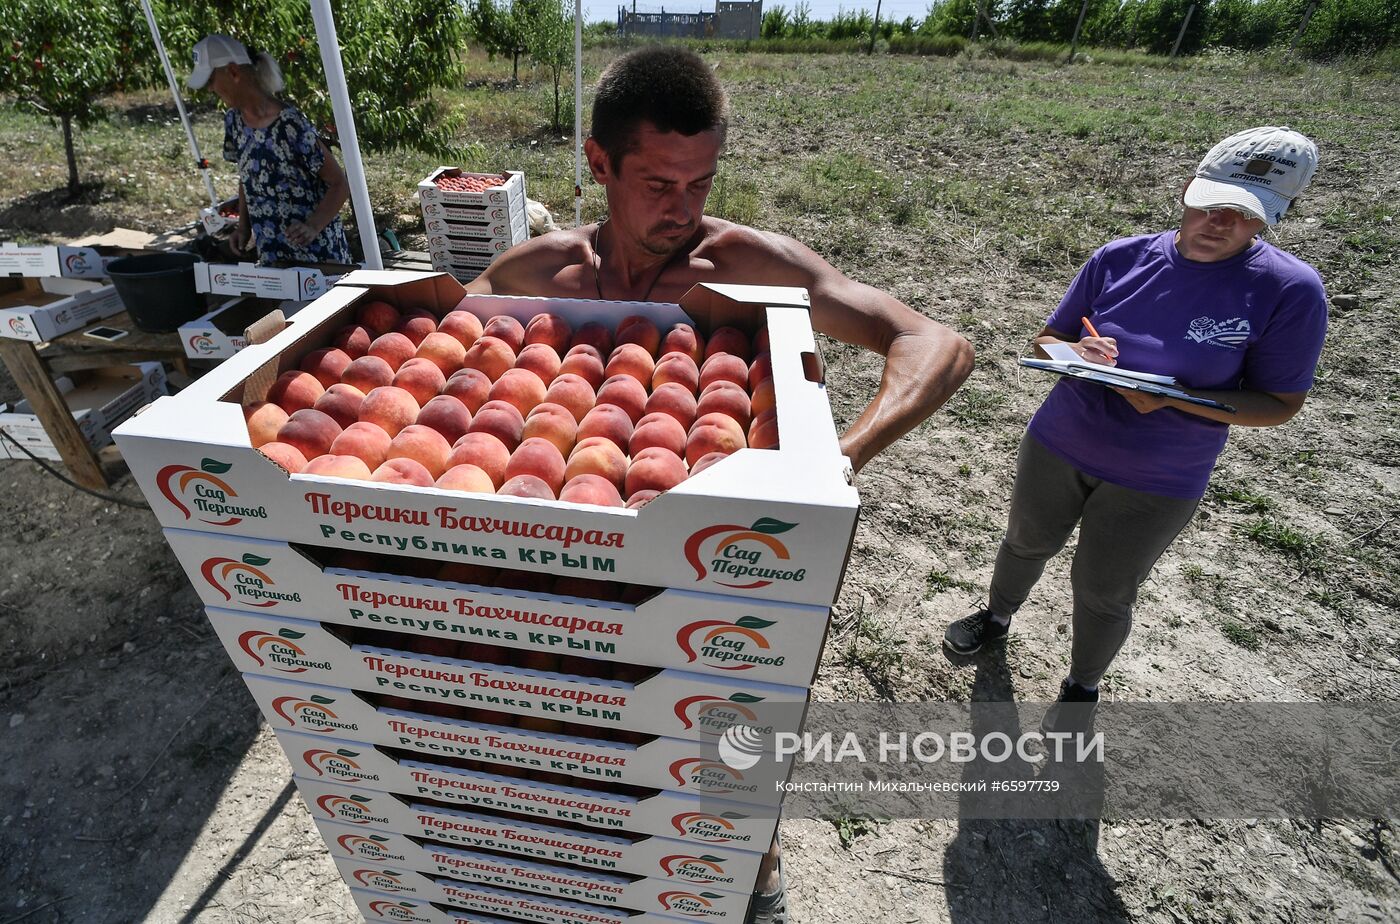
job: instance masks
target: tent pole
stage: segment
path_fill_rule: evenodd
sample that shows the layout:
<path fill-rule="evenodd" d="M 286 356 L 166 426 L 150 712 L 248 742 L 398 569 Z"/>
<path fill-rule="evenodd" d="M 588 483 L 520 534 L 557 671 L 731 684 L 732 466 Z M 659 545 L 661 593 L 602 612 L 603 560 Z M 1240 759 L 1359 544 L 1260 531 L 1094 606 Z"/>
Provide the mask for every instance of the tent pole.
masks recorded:
<path fill-rule="evenodd" d="M 365 265 L 368 269 L 379 270 L 383 268 L 358 139 L 334 22 L 329 0 L 311 0 L 311 9 L 321 56 L 350 186 L 352 202 L 364 254 Z"/>
<path fill-rule="evenodd" d="M 210 201 L 210 207 L 217 207 L 219 203 L 213 184 L 208 164 L 201 152 L 188 115 L 184 106 L 178 84 L 171 65 L 156 21 L 149 0 L 141 0 L 141 4 L 165 74 L 169 83 L 177 110 L 186 134 L 189 146 L 197 167 L 201 173 Z"/>
<path fill-rule="evenodd" d="M 581 6 L 582 0 L 575 0 L 574 33 L 575 54 L 574 71 L 574 88 L 575 180 L 575 227 L 581 226 L 582 188 L 582 118 L 581 113 L 582 95 L 582 15 Z"/>

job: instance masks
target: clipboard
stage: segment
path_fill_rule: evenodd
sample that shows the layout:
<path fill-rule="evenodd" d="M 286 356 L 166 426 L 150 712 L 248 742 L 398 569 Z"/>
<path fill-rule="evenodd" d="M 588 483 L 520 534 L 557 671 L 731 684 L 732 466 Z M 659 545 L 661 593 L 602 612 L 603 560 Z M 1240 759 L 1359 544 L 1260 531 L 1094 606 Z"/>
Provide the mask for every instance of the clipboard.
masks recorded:
<path fill-rule="evenodd" d="M 1215 400 L 1194 396 L 1174 385 L 1168 385 L 1114 374 L 1109 366 L 1103 371 L 1094 370 L 1053 360 L 1043 360 L 1031 358 L 1020 358 L 1019 364 L 1025 367 L 1112 387 L 1123 388 L 1175 399 L 1200 406 L 1223 410 L 1229 413 L 1236 413 L 1236 407 Z"/>

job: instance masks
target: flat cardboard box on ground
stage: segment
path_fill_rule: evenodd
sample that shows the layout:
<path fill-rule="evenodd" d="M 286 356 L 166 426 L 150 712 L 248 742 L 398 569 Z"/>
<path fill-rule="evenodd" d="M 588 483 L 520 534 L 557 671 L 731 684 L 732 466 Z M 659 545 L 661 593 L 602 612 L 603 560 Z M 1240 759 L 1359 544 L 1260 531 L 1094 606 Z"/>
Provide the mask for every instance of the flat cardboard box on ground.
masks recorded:
<path fill-rule="evenodd" d="M 539 862 L 572 864 L 609 872 L 668 878 L 678 859 L 692 857 L 697 851 L 695 845 L 657 836 L 631 836 L 573 829 L 526 819 L 412 801 L 389 794 L 332 783 L 296 778 L 295 783 L 316 822 L 334 822 L 370 831 L 384 831 L 471 850 L 499 851 Z M 752 887 L 763 853 L 713 845 L 700 851 L 736 880 L 731 891 L 742 892 Z"/>
<path fill-rule="evenodd" d="M 120 447 L 162 526 L 355 549 L 405 553 L 436 559 L 828 606 L 840 587 L 859 508 L 848 460 L 842 457 L 823 382 L 810 380 L 803 368 L 816 368 L 816 346 L 803 289 L 707 285 L 693 287 L 680 305 L 469 295 L 452 278 L 436 273 L 362 272 L 352 274 L 298 316 L 298 322 L 268 342 L 242 351 L 174 397 L 162 399 L 117 431 Z M 484 317 L 505 313 L 526 321 L 540 312 L 556 312 L 576 326 L 591 320 L 615 324 L 628 314 L 647 314 L 662 328 L 678 322 L 696 323 L 704 331 L 728 324 L 755 330 L 767 316 L 781 449 L 742 449 L 635 510 L 289 474 L 252 448 L 240 405 L 263 399 L 280 372 L 297 367 L 304 355 L 327 344 L 363 302 L 376 299 L 442 314 L 461 304 Z"/>
<path fill-rule="evenodd" d="M 421 209 L 425 222 L 438 219 L 457 222 L 504 221 L 513 224 L 522 219 L 528 219 L 524 196 L 510 199 L 507 204 L 489 205 L 468 205 L 450 202 L 436 201 L 421 201 Z"/>
<path fill-rule="evenodd" d="M 76 371 L 59 378 L 55 384 L 62 394 L 80 433 L 94 450 L 112 443 L 111 430 L 133 414 L 139 408 L 166 393 L 166 380 L 162 363 L 150 362 L 131 365 Z M 22 399 L 11 412 L 0 413 L 0 428 L 36 456 L 48 460 L 60 460 L 57 448 L 27 401 Z M 0 440 L 0 458 L 28 459 L 27 455 L 5 440 Z"/>
<path fill-rule="evenodd" d="M 637 745 L 600 738 L 531 731 L 513 726 L 482 724 L 370 703 L 366 696 L 345 689 L 245 673 L 244 679 L 270 727 L 401 749 L 423 755 L 426 761 L 441 756 L 540 770 L 576 778 L 580 786 L 593 787 L 614 782 L 736 801 L 759 806 L 775 806 L 782 803 L 778 783 L 786 780 L 793 766 L 788 756 L 777 759 L 768 751 L 755 767 L 740 772 L 720 760 L 718 747 L 712 742 L 657 737 Z"/>
<path fill-rule="evenodd" d="M 523 213 L 525 197 L 524 174 L 517 171 L 504 171 L 500 173 L 473 173 L 453 167 L 439 167 L 418 184 L 418 195 L 423 205 L 438 204 L 470 208 L 509 207 L 517 203 Z M 497 186 L 491 187 L 481 192 L 470 192 L 441 189 L 435 182 L 439 177 L 449 176 L 487 177 L 499 180 L 504 175 L 505 179 Z"/>
<path fill-rule="evenodd" d="M 292 317 L 305 303 L 295 300 L 268 299 L 251 296 L 237 296 L 223 303 L 207 314 L 181 325 L 177 332 L 182 341 L 186 355 L 195 359 L 222 359 L 227 358 L 247 347 L 247 342 L 244 333 L 249 326 L 275 309 L 281 309 L 285 317 Z"/>
<path fill-rule="evenodd" d="M 39 293 L 17 292 L 0 295 L 0 336 L 40 343 L 82 328 L 123 311 L 124 306 L 114 286 L 107 285 L 69 294 L 47 291 Z"/>
<path fill-rule="evenodd" d="M 350 891 L 366 921 L 402 924 L 519 924 L 524 921 L 540 924 L 678 924 L 696 919 L 696 915 L 675 915 L 647 912 L 624 912 L 545 897 L 499 890 L 497 894 L 474 904 L 470 910 L 454 905 L 440 904 L 352 887 Z M 481 910 L 490 908 L 507 917 Z"/>
<path fill-rule="evenodd" d="M 656 835 L 688 843 L 700 850 L 712 845 L 744 850 L 766 850 L 777 824 L 777 810 L 727 800 L 655 789 L 641 794 L 535 780 L 524 770 L 520 776 L 458 767 L 426 758 L 395 758 L 382 747 L 278 729 L 277 735 L 296 776 L 417 798 L 451 802 L 467 809 L 501 811 L 551 822 L 584 825 L 601 831 Z M 666 873 L 694 882 L 717 883 L 705 869 Z"/>
<path fill-rule="evenodd" d="M 282 267 L 265 266 L 252 263 L 222 264 L 196 263 L 194 267 L 196 292 L 220 295 L 248 295 L 264 298 L 308 302 L 323 296 L 336 280 L 357 267 L 335 264 Z"/>
<path fill-rule="evenodd" d="M 0 244 L 0 276 L 55 277 L 59 276 L 88 279 L 100 279 L 106 277 L 106 267 L 112 261 L 126 256 L 154 252 L 144 248 L 100 244 L 78 245 L 46 245 L 24 246 L 9 242 Z"/>
<path fill-rule="evenodd" d="M 632 881 L 621 877 L 582 872 L 551 864 L 518 862 L 484 853 L 443 849 L 432 852 L 441 858 L 445 869 L 409 870 L 336 858 L 336 866 L 346 884 L 404 898 L 443 903 L 467 909 L 512 914 L 520 901 L 535 903 L 541 897 L 559 902 L 554 911 L 565 921 L 575 920 L 592 924 L 610 920 L 625 924 L 638 912 L 703 916 L 707 920 L 738 923 L 746 912 L 751 896 L 709 888 L 694 888 L 672 881 L 648 878 Z"/>
<path fill-rule="evenodd" d="M 809 686 L 818 664 L 829 621 L 829 608 L 662 588 L 640 603 L 628 604 L 448 582 L 385 572 L 352 570 L 320 564 L 314 556 L 329 550 L 274 541 L 183 530 L 167 530 L 166 538 L 203 602 L 209 607 L 319 619 L 336 625 L 377 628 L 436 638 L 476 641 L 523 650 L 546 652 L 782 684 Z"/>

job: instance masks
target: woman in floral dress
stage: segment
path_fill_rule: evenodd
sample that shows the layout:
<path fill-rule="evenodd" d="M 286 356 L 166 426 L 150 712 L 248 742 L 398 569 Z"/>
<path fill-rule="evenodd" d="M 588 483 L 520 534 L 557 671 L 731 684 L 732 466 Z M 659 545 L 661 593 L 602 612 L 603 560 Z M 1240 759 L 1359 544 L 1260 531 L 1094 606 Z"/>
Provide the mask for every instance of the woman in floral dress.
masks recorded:
<path fill-rule="evenodd" d="M 339 213 L 350 192 L 344 172 L 301 110 L 276 98 L 284 83 L 275 61 L 267 53 L 258 54 L 256 64 L 244 44 L 224 35 L 209 35 L 194 48 L 195 67 L 187 82 L 192 89 L 208 86 L 227 105 L 223 157 L 239 166 L 239 221 L 231 241 L 236 252 L 244 252 L 255 245 L 260 263 L 350 263 L 349 247 Z"/>

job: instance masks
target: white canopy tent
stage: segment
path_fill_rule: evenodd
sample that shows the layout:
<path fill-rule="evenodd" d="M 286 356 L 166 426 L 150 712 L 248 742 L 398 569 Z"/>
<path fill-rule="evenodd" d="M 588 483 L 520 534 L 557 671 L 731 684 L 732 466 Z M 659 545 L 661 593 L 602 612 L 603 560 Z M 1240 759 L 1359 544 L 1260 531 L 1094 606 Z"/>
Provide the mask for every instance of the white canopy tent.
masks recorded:
<path fill-rule="evenodd" d="M 334 20 L 329 0 L 309 0 L 327 83 L 351 192 L 351 202 L 362 244 L 367 268 L 383 269 L 358 139 Z M 149 0 L 141 0 L 142 7 L 196 164 L 201 173 L 212 207 L 218 203 L 207 161 L 202 155 L 181 95 L 179 83 L 172 67 Z M 582 82 L 582 19 L 581 0 L 575 0 L 574 28 L 575 225 L 581 225 L 582 185 L 581 120 Z"/>

